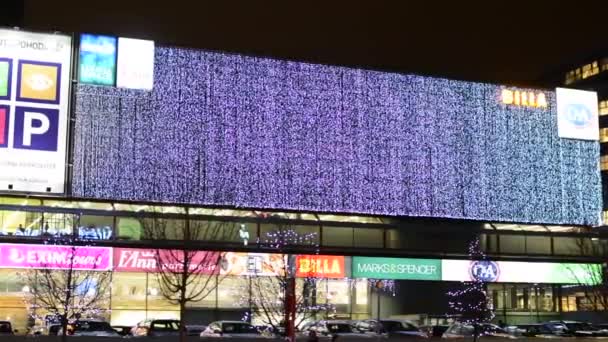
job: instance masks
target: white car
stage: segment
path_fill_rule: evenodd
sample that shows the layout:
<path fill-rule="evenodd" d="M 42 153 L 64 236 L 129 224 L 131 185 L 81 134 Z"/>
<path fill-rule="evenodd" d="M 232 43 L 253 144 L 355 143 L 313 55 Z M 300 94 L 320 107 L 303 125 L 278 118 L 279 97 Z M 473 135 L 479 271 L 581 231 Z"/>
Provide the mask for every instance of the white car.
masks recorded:
<path fill-rule="evenodd" d="M 210 323 L 204 331 L 200 335 L 200 337 L 214 337 L 229 338 L 233 337 L 250 338 L 265 338 L 260 332 L 257 328 L 246 322 L 238 321 L 215 321 L 217 322 Z"/>

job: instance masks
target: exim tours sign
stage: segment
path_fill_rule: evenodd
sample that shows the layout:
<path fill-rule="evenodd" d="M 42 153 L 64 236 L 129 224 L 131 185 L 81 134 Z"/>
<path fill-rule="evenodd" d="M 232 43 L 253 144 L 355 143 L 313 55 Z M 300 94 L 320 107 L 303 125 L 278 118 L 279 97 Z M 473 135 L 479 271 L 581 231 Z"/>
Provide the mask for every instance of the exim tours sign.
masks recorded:
<path fill-rule="evenodd" d="M 0 268 L 64 269 L 106 271 L 112 269 L 112 252 L 110 247 L 71 246 L 53 245 L 0 244 Z"/>

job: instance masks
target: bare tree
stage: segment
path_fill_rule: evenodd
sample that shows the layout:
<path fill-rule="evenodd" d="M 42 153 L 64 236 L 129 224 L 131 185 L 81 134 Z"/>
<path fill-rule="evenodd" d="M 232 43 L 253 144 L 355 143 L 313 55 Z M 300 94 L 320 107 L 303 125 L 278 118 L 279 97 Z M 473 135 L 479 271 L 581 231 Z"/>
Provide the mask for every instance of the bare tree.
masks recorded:
<path fill-rule="evenodd" d="M 608 284 L 605 280 L 605 269 L 599 264 L 584 264 L 580 265 L 569 265 L 567 271 L 571 273 L 572 278 L 575 279 L 579 288 L 583 293 L 585 298 L 594 311 L 604 311 L 608 310 Z M 604 240 L 585 238 L 580 238 L 576 240 L 576 251 L 581 255 L 590 256 L 605 260 L 608 255 L 608 245 Z"/>
<path fill-rule="evenodd" d="M 281 253 L 267 259 L 262 266 L 265 271 L 260 275 L 254 275 L 249 278 L 246 286 L 250 286 L 249 289 L 242 288 L 244 293 L 250 292 L 250 296 L 245 297 L 238 305 L 249 305 L 252 311 L 259 314 L 263 323 L 272 327 L 275 332 L 285 329 L 285 315 L 290 282 L 294 281 L 294 256 Z M 305 277 L 295 284 L 295 318 L 294 325 L 297 329 L 307 320 L 313 317 L 318 313 L 332 310 L 332 306 L 328 304 L 317 304 L 316 299 L 317 285 L 321 280 L 313 277 Z M 296 245 L 305 246 L 316 246 L 316 234 L 301 234 L 288 227 L 278 226 L 276 231 L 268 233 L 259 240 L 261 244 L 281 252 L 287 247 Z M 246 299 L 249 303 L 243 303 Z"/>
<path fill-rule="evenodd" d="M 185 320 L 186 304 L 203 300 L 213 292 L 225 277 L 220 274 L 220 264 L 223 260 L 224 252 L 198 251 L 194 248 L 197 242 L 222 241 L 235 241 L 238 236 L 237 224 L 233 222 L 186 220 L 172 220 L 157 217 L 143 220 L 144 234 L 151 239 L 163 241 L 179 241 L 180 249 L 157 249 L 155 254 L 158 270 L 156 274 L 162 296 L 170 303 L 179 306 L 180 316 L 180 341 L 184 341 L 186 337 Z"/>
<path fill-rule="evenodd" d="M 62 340 L 66 339 L 68 324 L 82 318 L 100 318 L 110 298 L 109 286 L 111 279 L 111 273 L 104 269 L 96 270 L 94 266 L 85 270 L 79 268 L 85 257 L 90 261 L 83 261 L 94 265 L 98 264 L 94 260 L 101 258 L 101 251 L 99 255 L 91 254 L 90 248 L 85 256 L 78 251 L 81 247 L 69 246 L 57 246 L 67 261 L 65 269 L 53 269 L 50 264 L 40 269 L 34 269 L 27 271 L 22 274 L 29 289 L 26 299 L 33 318 L 47 320 L 49 316 L 61 322 Z"/>

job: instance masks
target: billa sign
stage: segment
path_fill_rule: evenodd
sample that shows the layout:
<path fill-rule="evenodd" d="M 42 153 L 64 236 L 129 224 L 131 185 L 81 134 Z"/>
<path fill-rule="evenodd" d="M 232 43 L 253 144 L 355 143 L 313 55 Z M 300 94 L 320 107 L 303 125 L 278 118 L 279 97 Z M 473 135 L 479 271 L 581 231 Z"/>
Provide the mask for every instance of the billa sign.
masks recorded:
<path fill-rule="evenodd" d="M 503 89 L 501 93 L 501 99 L 503 104 L 507 105 L 527 107 L 542 108 L 546 108 L 548 105 L 546 95 L 542 92 L 525 91 L 521 90 Z"/>
<path fill-rule="evenodd" d="M 345 261 L 344 256 L 314 255 L 298 255 L 296 258 L 296 277 L 332 278 L 345 278 Z"/>

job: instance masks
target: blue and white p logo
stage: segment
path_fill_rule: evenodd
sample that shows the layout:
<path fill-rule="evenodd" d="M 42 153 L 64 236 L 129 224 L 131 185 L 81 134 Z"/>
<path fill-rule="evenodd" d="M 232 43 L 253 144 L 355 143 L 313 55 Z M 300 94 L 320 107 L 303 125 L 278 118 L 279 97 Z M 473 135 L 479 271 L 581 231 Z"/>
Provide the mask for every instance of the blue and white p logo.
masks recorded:
<path fill-rule="evenodd" d="M 590 109 L 586 105 L 578 103 L 572 103 L 567 105 L 564 111 L 564 116 L 565 120 L 566 120 L 577 128 L 584 128 L 592 124 L 593 115 Z"/>
<path fill-rule="evenodd" d="M 49 151 L 57 151 L 58 145 L 58 130 L 59 110 L 46 108 L 20 107 L 15 107 L 15 128 L 13 148 L 18 149 Z"/>

